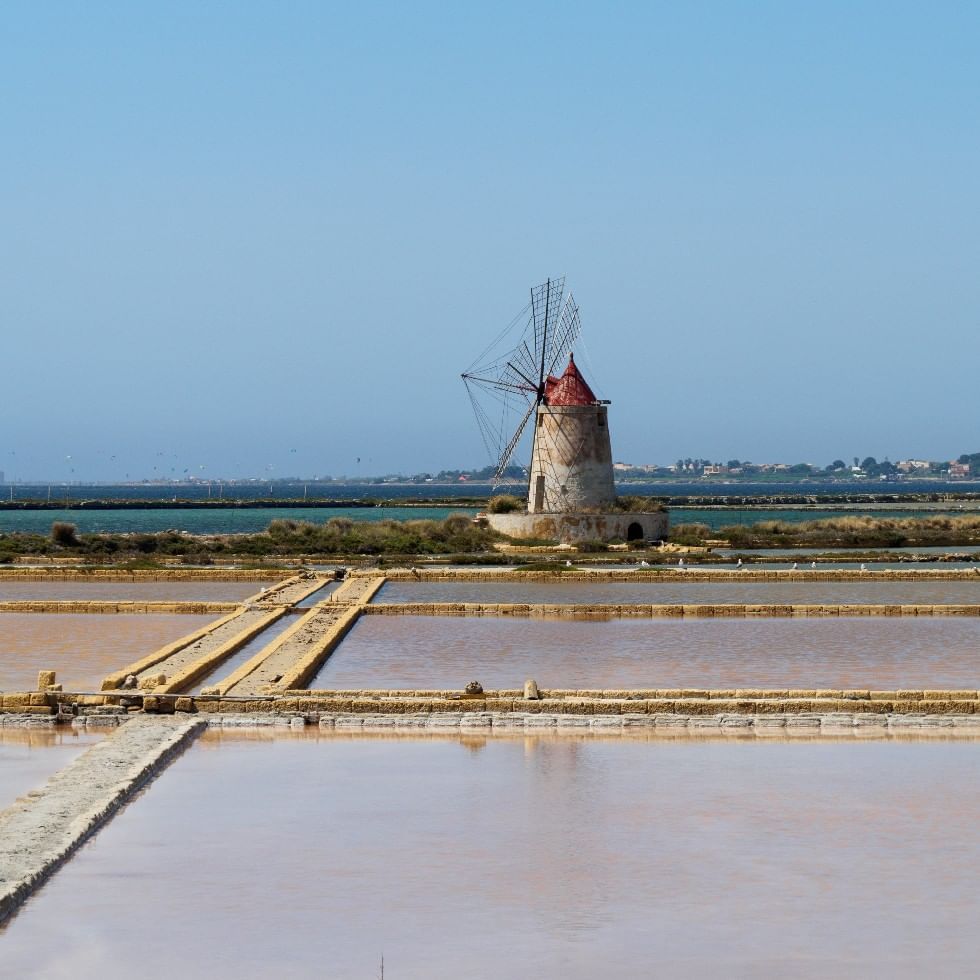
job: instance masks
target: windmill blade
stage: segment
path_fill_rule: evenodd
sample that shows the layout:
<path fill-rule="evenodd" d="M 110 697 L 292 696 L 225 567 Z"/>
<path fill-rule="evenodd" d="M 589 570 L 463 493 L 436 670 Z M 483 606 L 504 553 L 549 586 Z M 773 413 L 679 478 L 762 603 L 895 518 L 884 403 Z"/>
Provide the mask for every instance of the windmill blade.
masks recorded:
<path fill-rule="evenodd" d="M 532 289 L 530 302 L 483 352 L 462 376 L 465 384 L 484 444 L 496 466 L 496 480 L 500 477 L 514 456 L 531 417 L 543 398 L 544 378 L 575 341 L 578 329 L 577 310 L 573 300 L 570 307 L 564 298 L 564 277 L 548 280 Z"/>
<path fill-rule="evenodd" d="M 552 374 L 573 351 L 575 345 L 581 333 L 581 324 L 578 307 L 571 292 L 565 300 L 552 341 L 546 354 L 546 370 L 548 375 Z"/>
<path fill-rule="evenodd" d="M 494 479 L 496 481 L 501 477 L 515 451 L 529 420 L 537 407 L 537 401 L 530 404 L 510 441 L 504 450 L 500 457 Z"/>
<path fill-rule="evenodd" d="M 549 335 L 553 333 L 560 313 L 564 284 L 564 276 L 557 279 L 550 279 L 531 290 L 532 324 L 534 339 L 535 362 L 538 368 L 539 384 L 543 384 L 545 374 L 546 358 L 549 342 Z"/>

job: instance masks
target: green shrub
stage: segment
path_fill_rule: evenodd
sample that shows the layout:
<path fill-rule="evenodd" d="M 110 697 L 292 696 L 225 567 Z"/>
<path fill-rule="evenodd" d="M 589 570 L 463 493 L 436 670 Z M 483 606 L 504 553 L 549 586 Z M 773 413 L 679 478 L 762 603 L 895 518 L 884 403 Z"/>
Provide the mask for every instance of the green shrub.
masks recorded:
<path fill-rule="evenodd" d="M 75 524 L 67 522 L 55 521 L 51 527 L 51 538 L 54 543 L 63 547 L 76 547 L 80 545 L 77 535 L 77 528 Z"/>
<path fill-rule="evenodd" d="M 610 510 L 623 512 L 642 513 L 654 513 L 666 510 L 666 503 L 661 498 L 630 495 L 617 497 Z"/>
<path fill-rule="evenodd" d="M 490 498 L 489 502 L 486 509 L 489 513 L 496 514 L 502 514 L 511 513 L 523 510 L 524 506 L 524 502 L 519 498 L 513 495 L 507 494 L 502 494 Z"/>

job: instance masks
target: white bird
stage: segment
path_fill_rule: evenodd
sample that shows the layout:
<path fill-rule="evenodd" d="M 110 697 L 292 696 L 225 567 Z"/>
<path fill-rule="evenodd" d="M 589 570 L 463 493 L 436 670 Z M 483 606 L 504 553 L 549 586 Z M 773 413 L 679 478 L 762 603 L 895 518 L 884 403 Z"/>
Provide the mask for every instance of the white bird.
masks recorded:
<path fill-rule="evenodd" d="M 867 571 L 867 567 L 865 563 L 862 563 L 860 569 L 863 573 Z"/>
<path fill-rule="evenodd" d="M 817 565 L 815 561 L 812 561 L 810 567 L 812 569 L 816 569 Z"/>
<path fill-rule="evenodd" d="M 645 560 L 641 560 L 638 564 L 642 567 L 649 567 L 649 563 Z"/>
<path fill-rule="evenodd" d="M 737 566 L 735 566 L 739 569 L 743 568 L 743 561 L 740 557 L 737 562 Z"/>
<path fill-rule="evenodd" d="M 565 564 L 567 568 L 568 567 L 572 567 L 572 563 L 570 560 L 566 560 Z"/>
<path fill-rule="evenodd" d="M 792 566 L 792 570 L 794 570 L 794 571 L 798 569 L 798 563 L 796 562 L 794 562 Z"/>

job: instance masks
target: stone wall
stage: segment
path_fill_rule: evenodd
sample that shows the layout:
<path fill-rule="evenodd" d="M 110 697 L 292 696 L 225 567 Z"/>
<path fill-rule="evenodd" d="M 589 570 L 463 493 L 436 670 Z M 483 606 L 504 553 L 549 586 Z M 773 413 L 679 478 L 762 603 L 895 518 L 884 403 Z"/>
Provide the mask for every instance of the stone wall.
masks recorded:
<path fill-rule="evenodd" d="M 526 539 L 555 540 L 567 544 L 592 540 L 607 542 L 614 540 L 660 540 L 666 537 L 668 529 L 668 516 L 666 512 L 651 513 L 528 513 L 490 514 L 486 516 L 490 527 L 508 537 Z"/>

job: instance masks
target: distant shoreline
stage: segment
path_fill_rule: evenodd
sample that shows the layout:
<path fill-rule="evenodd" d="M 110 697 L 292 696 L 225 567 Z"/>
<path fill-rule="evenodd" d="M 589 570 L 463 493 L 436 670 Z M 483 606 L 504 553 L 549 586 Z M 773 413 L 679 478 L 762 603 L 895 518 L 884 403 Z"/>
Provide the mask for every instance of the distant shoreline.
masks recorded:
<path fill-rule="evenodd" d="M 484 508 L 488 497 L 433 497 L 404 498 L 282 498 L 156 499 L 108 498 L 43 500 L 35 498 L 0 500 L 0 511 L 130 510 L 353 509 L 384 508 L 406 509 L 439 507 L 463 510 Z M 938 492 L 825 494 L 815 493 L 802 494 L 700 495 L 657 496 L 669 507 L 716 509 L 775 509 L 784 508 L 848 510 L 859 506 L 882 505 L 896 507 L 931 504 L 941 508 L 960 502 L 980 505 L 980 491 Z"/>

